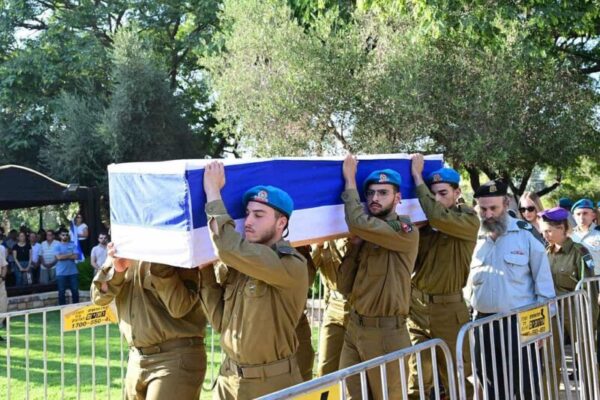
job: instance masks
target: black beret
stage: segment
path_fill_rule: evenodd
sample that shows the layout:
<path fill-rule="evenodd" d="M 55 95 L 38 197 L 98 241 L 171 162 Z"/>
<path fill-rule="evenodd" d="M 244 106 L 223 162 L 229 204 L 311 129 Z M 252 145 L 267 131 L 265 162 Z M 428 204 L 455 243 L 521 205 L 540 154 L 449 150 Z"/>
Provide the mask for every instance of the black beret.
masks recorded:
<path fill-rule="evenodd" d="M 500 180 L 492 180 L 482 185 L 475 191 L 474 196 L 476 198 L 485 197 L 489 197 L 506 196 L 508 188 L 507 184 Z"/>

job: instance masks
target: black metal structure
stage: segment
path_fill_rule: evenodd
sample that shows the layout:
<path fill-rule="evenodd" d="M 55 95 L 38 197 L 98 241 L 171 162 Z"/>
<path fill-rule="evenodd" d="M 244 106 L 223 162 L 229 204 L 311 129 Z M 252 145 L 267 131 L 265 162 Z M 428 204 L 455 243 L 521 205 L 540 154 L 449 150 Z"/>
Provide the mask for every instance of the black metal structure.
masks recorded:
<path fill-rule="evenodd" d="M 15 165 L 0 166 L 0 210 L 18 209 L 77 202 L 85 222 L 88 226 L 90 245 L 95 245 L 98 234 L 102 226 L 100 218 L 100 199 L 98 190 L 94 187 L 88 187 L 71 184 L 61 183 L 37 171 L 26 167 Z M 25 294 L 39 291 L 37 285 L 33 286 L 7 288 L 9 296 Z"/>

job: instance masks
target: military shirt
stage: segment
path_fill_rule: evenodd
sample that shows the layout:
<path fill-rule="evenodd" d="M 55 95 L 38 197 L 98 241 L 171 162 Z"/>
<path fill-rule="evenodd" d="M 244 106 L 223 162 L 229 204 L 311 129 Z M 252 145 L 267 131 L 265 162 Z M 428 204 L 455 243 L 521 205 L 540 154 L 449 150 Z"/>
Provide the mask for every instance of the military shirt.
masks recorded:
<path fill-rule="evenodd" d="M 480 230 L 470 267 L 470 273 L 467 288 L 467 295 L 473 308 L 477 311 L 483 313 L 493 313 L 504 312 L 555 297 L 555 291 L 546 250 L 531 232 L 518 226 L 518 220 L 508 216 L 507 231 L 494 241 Z"/>
<path fill-rule="evenodd" d="M 364 209 L 356 188 L 343 191 L 342 197 L 345 207 L 346 222 L 351 233 L 356 235 L 365 241 L 357 252 L 357 268 L 349 299 L 355 311 L 360 315 L 370 317 L 403 316 L 408 314 L 410 299 L 411 276 L 418 250 L 419 232 L 407 217 L 399 216 L 393 211 L 384 220 L 367 214 Z M 347 272 L 341 269 L 342 274 Z M 339 268 L 344 268 L 344 264 Z"/>
<path fill-rule="evenodd" d="M 298 341 L 295 331 L 306 304 L 308 285 L 307 264 L 305 258 L 286 241 L 282 240 L 275 244 L 273 248 L 262 244 L 247 242 L 235 229 L 235 223 L 228 214 L 222 201 L 218 200 L 206 204 L 206 211 L 209 222 L 216 221 L 218 231 L 210 233 L 217 257 L 228 267 L 228 272 L 223 286 L 218 285 L 213 268 L 204 268 L 201 272 L 201 290 L 202 300 L 210 322 L 217 331 L 221 333 L 221 342 L 223 350 L 230 359 L 242 365 L 249 365 L 269 363 L 292 356 L 298 348 Z"/>
<path fill-rule="evenodd" d="M 110 257 L 94 278 L 91 287 L 91 298 L 95 305 L 106 305 L 114 300 L 116 305 L 120 329 L 129 346 L 142 347 L 152 346 L 168 340 L 191 337 L 205 337 L 206 318 L 199 300 L 199 275 L 197 269 L 176 268 L 154 263 L 139 261 L 124 272 L 116 272 Z M 100 289 L 104 282 L 108 288 L 105 293 Z"/>
<path fill-rule="evenodd" d="M 562 246 L 548 245 L 547 250 L 555 288 L 557 295 L 565 294 L 574 291 L 579 281 L 587 277 L 593 276 L 594 268 L 594 263 L 589 252 L 583 245 L 574 243 L 571 239 L 567 238 Z"/>
<path fill-rule="evenodd" d="M 317 247 L 312 251 L 312 256 L 315 266 L 321 275 L 324 283 L 324 299 L 330 310 L 339 313 L 338 317 L 343 318 L 345 312 L 349 311 L 349 304 L 345 296 L 339 292 L 337 286 L 338 270 L 346 253 L 346 250 L 350 245 L 347 239 L 326 241 L 322 246 Z"/>
<path fill-rule="evenodd" d="M 429 294 L 448 294 L 460 292 L 467 283 L 470 268 L 469 268 L 476 242 L 480 223 L 477 215 L 473 210 L 462 204 L 451 208 L 447 208 L 437 201 L 426 185 L 422 184 L 415 189 L 422 208 L 428 220 L 428 225 L 420 229 L 419 249 L 413 279 L 413 285 L 418 289 Z"/>
<path fill-rule="evenodd" d="M 589 228 L 588 232 L 583 232 L 580 227 L 575 227 L 571 235 L 571 239 L 576 243 L 580 243 L 584 245 L 590 252 L 593 258 L 595 266 L 594 275 L 600 275 L 600 227 L 593 222 Z"/>

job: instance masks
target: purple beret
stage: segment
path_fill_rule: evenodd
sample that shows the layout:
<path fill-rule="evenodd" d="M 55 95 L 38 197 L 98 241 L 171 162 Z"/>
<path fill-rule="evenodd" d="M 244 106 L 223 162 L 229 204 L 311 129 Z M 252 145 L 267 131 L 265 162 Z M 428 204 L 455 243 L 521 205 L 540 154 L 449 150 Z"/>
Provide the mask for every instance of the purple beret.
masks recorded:
<path fill-rule="evenodd" d="M 560 207 L 553 207 L 555 208 L 548 209 L 538 213 L 538 216 L 551 221 L 560 221 L 565 220 L 569 218 L 569 212 L 566 210 Z"/>

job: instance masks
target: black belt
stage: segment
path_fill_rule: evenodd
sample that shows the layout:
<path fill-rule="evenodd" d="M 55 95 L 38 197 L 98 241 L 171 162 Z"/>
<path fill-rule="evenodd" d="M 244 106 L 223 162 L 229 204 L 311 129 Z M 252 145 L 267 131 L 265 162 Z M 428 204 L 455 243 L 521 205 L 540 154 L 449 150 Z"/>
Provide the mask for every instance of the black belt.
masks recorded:
<path fill-rule="evenodd" d="M 449 294 L 428 294 L 421 291 L 414 287 L 413 286 L 411 290 L 413 298 L 414 297 L 421 300 L 426 303 L 439 304 L 459 303 L 463 302 L 463 296 L 462 292 L 458 292 Z"/>
<path fill-rule="evenodd" d="M 364 327 L 387 328 L 399 328 L 405 325 L 405 316 L 374 317 L 369 317 L 360 315 L 353 310 L 350 314 L 350 318 L 358 325 Z"/>
<path fill-rule="evenodd" d="M 260 378 L 268 378 L 289 373 L 293 370 L 294 365 L 297 365 L 296 357 L 294 354 L 293 356 L 270 363 L 259 365 L 247 365 L 239 364 L 228 357 L 224 360 L 223 365 L 230 371 L 234 373 L 241 378 L 249 379 Z"/>
<path fill-rule="evenodd" d="M 204 338 L 200 337 L 190 337 L 188 338 L 172 339 L 156 345 L 143 347 L 136 347 L 132 346 L 131 348 L 136 350 L 142 355 L 151 355 L 160 353 L 172 350 L 177 348 L 184 347 L 188 347 L 202 345 L 204 344 Z"/>

